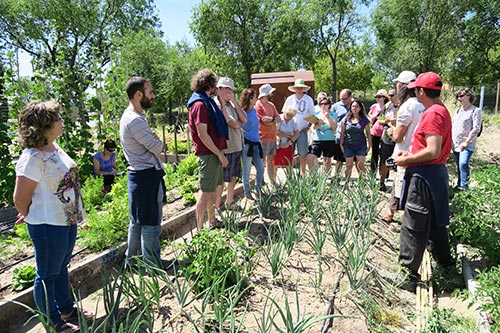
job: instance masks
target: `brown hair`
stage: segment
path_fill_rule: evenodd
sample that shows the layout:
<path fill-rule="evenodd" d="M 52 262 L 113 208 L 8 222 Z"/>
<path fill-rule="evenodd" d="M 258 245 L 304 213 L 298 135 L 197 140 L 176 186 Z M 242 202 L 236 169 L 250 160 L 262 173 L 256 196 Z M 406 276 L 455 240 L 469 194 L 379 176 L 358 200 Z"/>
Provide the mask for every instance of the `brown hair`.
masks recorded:
<path fill-rule="evenodd" d="M 209 69 L 202 69 L 194 76 L 193 77 L 191 83 L 191 90 L 196 91 L 207 91 L 211 88 L 217 87 L 216 86 L 217 82 L 217 77 L 215 73 L 211 70 Z"/>
<path fill-rule="evenodd" d="M 57 102 L 53 101 L 33 101 L 24 106 L 19 116 L 19 132 L 18 136 L 19 144 L 24 148 L 31 148 L 44 146 L 49 143 L 46 136 L 47 132 L 51 130 L 56 122 L 60 119 L 60 115 L 59 115 L 61 108 Z"/>
<path fill-rule="evenodd" d="M 255 90 L 250 88 L 246 88 L 241 92 L 240 101 L 239 100 L 240 105 L 244 110 L 248 112 L 250 107 L 250 102 L 256 95 L 257 94 Z"/>
<path fill-rule="evenodd" d="M 475 96 L 472 90 L 473 89 L 467 88 L 462 88 L 458 90 L 456 94 L 456 96 L 457 100 L 459 95 L 464 95 L 469 96 L 469 100 L 471 104 L 472 103 L 475 101 Z"/>

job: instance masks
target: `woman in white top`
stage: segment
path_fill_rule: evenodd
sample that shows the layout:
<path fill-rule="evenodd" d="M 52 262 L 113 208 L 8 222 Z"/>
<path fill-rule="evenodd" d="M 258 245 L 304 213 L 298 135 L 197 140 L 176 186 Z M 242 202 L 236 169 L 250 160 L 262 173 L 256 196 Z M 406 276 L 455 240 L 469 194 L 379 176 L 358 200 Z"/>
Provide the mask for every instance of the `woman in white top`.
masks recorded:
<path fill-rule="evenodd" d="M 78 326 L 70 322 L 78 319 L 78 311 L 74 304 L 69 284 L 68 266 L 76 240 L 77 224 L 84 219 L 85 215 L 82 203 L 81 190 L 76 163 L 54 142 L 63 132 L 63 121 L 60 115 L 60 106 L 54 101 L 37 101 L 26 104 L 19 117 L 19 142 L 24 149 L 16 165 L 16 183 L 14 193 L 14 204 L 19 213 L 19 222 L 25 221 L 28 225 L 28 230 L 34 245 L 37 270 L 34 286 L 34 298 L 37 306 L 57 332 L 68 333 L 78 331 Z M 82 316 L 92 318 L 94 314 L 83 310 Z"/>
<path fill-rule="evenodd" d="M 458 181 L 457 186 L 461 189 L 467 189 L 470 175 L 469 161 L 475 149 L 477 137 L 481 128 L 482 116 L 481 109 L 472 104 L 475 100 L 475 96 L 470 88 L 462 88 L 457 92 L 456 97 L 461 106 L 456 112 L 452 119 L 452 133 L 453 149 L 458 171 Z"/>

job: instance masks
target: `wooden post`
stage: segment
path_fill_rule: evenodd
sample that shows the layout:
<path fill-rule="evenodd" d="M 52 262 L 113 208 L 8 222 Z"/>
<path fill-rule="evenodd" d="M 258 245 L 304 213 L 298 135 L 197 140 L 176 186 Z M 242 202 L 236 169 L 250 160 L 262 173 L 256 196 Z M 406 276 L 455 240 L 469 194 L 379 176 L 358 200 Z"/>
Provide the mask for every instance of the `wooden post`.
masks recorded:
<path fill-rule="evenodd" d="M 497 114 L 499 105 L 500 95 L 500 82 L 498 82 L 497 85 L 496 103 L 495 106 L 495 114 Z"/>

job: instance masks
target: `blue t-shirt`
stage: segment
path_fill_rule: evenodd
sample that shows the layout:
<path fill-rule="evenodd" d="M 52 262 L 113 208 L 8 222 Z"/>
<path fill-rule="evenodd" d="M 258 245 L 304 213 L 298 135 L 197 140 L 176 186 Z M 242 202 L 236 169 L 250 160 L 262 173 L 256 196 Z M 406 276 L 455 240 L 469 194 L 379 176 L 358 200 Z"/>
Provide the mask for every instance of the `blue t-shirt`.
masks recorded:
<path fill-rule="evenodd" d="M 348 106 L 343 104 L 340 100 L 339 102 L 337 102 L 331 107 L 330 111 L 331 111 L 335 112 L 337 117 L 338 123 L 340 125 L 340 123 L 348 112 Z M 340 139 L 341 131 L 341 126 L 338 126 L 337 125 L 336 138 L 338 140 Z"/>
<path fill-rule="evenodd" d="M 247 112 L 247 122 L 242 126 L 243 130 L 243 134 L 245 139 L 253 142 L 260 142 L 259 127 L 259 119 L 256 112 L 255 108 L 252 108 L 251 111 Z"/>
<path fill-rule="evenodd" d="M 348 119 L 344 117 L 342 121 L 345 126 L 344 146 L 350 148 L 361 148 L 367 146 L 367 139 L 365 133 L 365 127 L 369 122 L 368 118 L 364 117 L 360 119 L 358 123 L 351 123 Z"/>
<path fill-rule="evenodd" d="M 115 152 L 112 153 L 110 158 L 107 160 L 103 159 L 102 152 L 97 152 L 94 156 L 94 157 L 98 162 L 99 160 L 100 171 L 103 172 L 109 172 L 113 171 L 113 167 L 116 156 Z"/>
<path fill-rule="evenodd" d="M 314 130 L 313 135 L 313 141 L 334 141 L 336 136 L 333 130 L 330 126 L 330 125 L 326 120 L 318 129 Z M 337 118 L 335 111 L 330 110 L 329 113 L 332 120 L 336 120 Z M 321 114 L 322 110 L 315 112 L 314 115 L 319 119 L 321 119 Z"/>

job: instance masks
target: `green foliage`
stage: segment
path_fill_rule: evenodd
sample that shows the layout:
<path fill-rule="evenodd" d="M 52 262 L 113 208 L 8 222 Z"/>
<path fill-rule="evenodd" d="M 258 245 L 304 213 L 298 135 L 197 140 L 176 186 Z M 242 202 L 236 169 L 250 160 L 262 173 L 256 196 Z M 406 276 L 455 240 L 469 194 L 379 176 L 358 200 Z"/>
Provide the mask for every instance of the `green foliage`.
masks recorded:
<path fill-rule="evenodd" d="M 187 153 L 187 142 L 183 141 L 177 141 L 177 150 L 175 146 L 175 140 L 174 142 L 173 140 L 168 143 L 168 151 L 175 154 L 176 150 L 178 154 L 183 154 Z"/>
<path fill-rule="evenodd" d="M 186 267 L 182 269 L 181 275 L 185 271 L 195 281 L 193 285 L 193 290 L 195 294 L 199 294 L 211 287 L 213 283 L 222 277 L 225 277 L 224 285 L 229 286 L 236 284 L 243 278 L 248 277 L 251 272 L 246 270 L 245 261 L 250 261 L 255 251 L 249 244 L 247 237 L 247 231 L 235 233 L 224 230 L 215 230 L 203 229 L 194 236 L 190 244 L 181 244 L 182 253 L 180 257 L 188 263 Z"/>
<path fill-rule="evenodd" d="M 0 207 L 10 205 L 12 204 L 12 194 L 14 189 L 15 181 L 15 170 L 12 155 L 9 150 L 9 145 L 11 144 L 11 140 L 7 133 L 8 128 L 7 124 L 0 120 L 0 173 L 3 177 L 0 177 Z"/>
<path fill-rule="evenodd" d="M 381 0 L 375 8 L 372 17 L 372 22 L 377 40 L 375 55 L 376 60 L 384 67 L 392 69 L 396 72 L 404 70 L 412 70 L 418 73 L 431 70 L 442 73 L 449 67 L 452 51 L 457 45 L 460 35 L 457 23 L 464 18 L 468 6 L 465 2 L 456 0 L 450 1 L 446 0 L 430 1 L 411 0 L 404 3 L 396 0 Z"/>
<path fill-rule="evenodd" d="M 14 232 L 22 241 L 29 242 L 31 241 L 26 223 L 20 223 L 22 224 L 15 225 L 14 228 Z"/>
<path fill-rule="evenodd" d="M 482 272 L 478 274 L 477 278 L 479 285 L 477 293 L 474 297 L 479 297 L 481 302 L 481 309 L 491 314 L 495 321 L 493 325 L 493 331 L 498 331 L 500 328 L 500 267 L 497 266 L 488 271 Z"/>
<path fill-rule="evenodd" d="M 177 167 L 177 174 L 180 176 L 194 176 L 198 174 L 198 165 L 196 157 L 193 153 L 185 157 L 182 161 L 181 161 Z"/>
<path fill-rule="evenodd" d="M 250 85 L 250 77 L 252 73 L 271 71 L 280 71 L 296 69 L 300 67 L 308 67 L 312 65 L 313 58 L 311 53 L 315 48 L 309 16 L 304 14 L 306 2 L 285 0 L 281 1 L 268 0 L 260 1 L 228 0 L 210 0 L 199 3 L 193 11 L 193 18 L 190 26 L 196 40 L 200 43 L 216 65 L 216 70 L 222 75 L 232 77 L 240 88 Z"/>
<path fill-rule="evenodd" d="M 477 186 L 475 186 L 466 191 L 459 191 L 453 195 L 450 206 L 452 218 L 450 226 L 452 241 L 478 247 L 482 255 L 493 264 L 500 263 L 500 234 L 498 231 L 500 227 L 500 214 L 497 208 L 500 204 L 500 170 L 497 166 L 491 165 L 482 167 L 478 172 L 474 170 L 471 174 L 472 180 L 477 182 Z"/>
<path fill-rule="evenodd" d="M 111 190 L 105 197 L 106 197 L 100 208 L 94 207 L 87 208 L 87 225 L 80 233 L 80 241 L 84 247 L 88 247 L 92 250 L 96 251 L 106 249 L 118 244 L 125 239 L 127 234 L 129 221 L 128 195 L 127 190 L 127 176 L 116 176 L 116 181 Z M 88 186 L 90 191 L 95 191 L 97 184 L 92 187 Z M 92 197 L 84 193 L 83 197 Z M 86 191 L 84 186 L 83 192 Z M 100 188 L 102 189 L 102 183 Z"/>
<path fill-rule="evenodd" d="M 26 265 L 25 266 L 17 267 L 13 270 L 13 275 L 12 280 L 13 290 L 20 291 L 30 287 L 33 285 L 36 274 L 36 269 L 34 266 Z"/>
<path fill-rule="evenodd" d="M 425 328 L 418 333 L 466 333 L 473 332 L 477 331 L 477 327 L 473 318 L 465 318 L 454 314 L 454 310 L 445 308 L 442 309 L 438 308 L 434 308 L 431 312 L 426 324 Z"/>
<path fill-rule="evenodd" d="M 103 195 L 103 182 L 102 177 L 90 177 L 86 179 L 86 180 L 82 188 L 82 197 L 86 207 L 100 207 L 104 202 L 108 202 L 112 199 L 111 195 Z"/>

